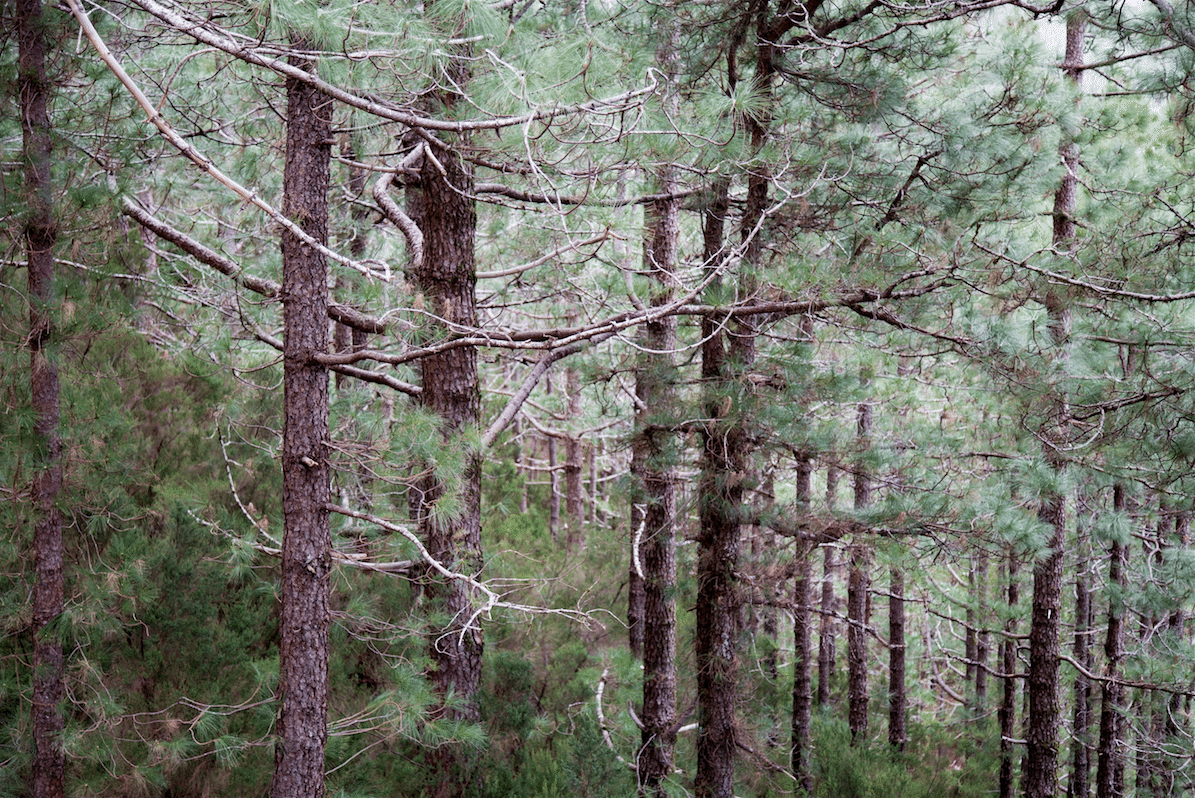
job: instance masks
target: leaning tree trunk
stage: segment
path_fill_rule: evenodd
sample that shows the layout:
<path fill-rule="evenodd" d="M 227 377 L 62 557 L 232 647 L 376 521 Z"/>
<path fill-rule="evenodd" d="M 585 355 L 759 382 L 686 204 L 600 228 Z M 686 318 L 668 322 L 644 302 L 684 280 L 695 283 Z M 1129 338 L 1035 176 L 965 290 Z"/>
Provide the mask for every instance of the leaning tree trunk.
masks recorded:
<path fill-rule="evenodd" d="M 282 233 L 284 337 L 283 538 L 280 631 L 280 711 L 271 798 L 319 798 L 323 796 L 327 724 L 331 554 L 329 511 L 329 372 L 316 358 L 328 351 L 328 269 L 325 256 L 286 228 Z M 330 173 L 331 102 L 307 83 L 289 77 L 286 84 L 288 106 L 283 211 L 317 242 L 328 242 L 328 192 Z M 296 56 L 291 62 L 309 71 L 315 65 Z"/>
<path fill-rule="evenodd" d="M 1054 488 L 1041 497 L 1039 519 L 1051 532 L 1046 555 L 1034 566 L 1033 595 L 1029 646 L 1027 749 L 1024 770 L 1025 798 L 1054 798 L 1057 792 L 1058 738 L 1061 719 L 1059 689 L 1061 599 L 1066 520 L 1066 500 L 1062 492 Z M 1055 195 L 1053 244 L 1060 250 L 1073 249 L 1075 238 L 1075 214 L 1078 180 L 1078 153 L 1074 142 L 1066 142 L 1060 149 L 1066 172 Z M 1066 466 L 1062 451 L 1066 427 L 1067 404 L 1064 396 L 1053 398 L 1050 414 L 1041 431 L 1045 459 L 1055 474 L 1061 476 Z M 1069 308 L 1065 297 L 1052 285 L 1044 297 L 1054 359 L 1059 368 L 1065 368 L 1067 342 L 1069 335 Z M 1068 16 L 1064 69 L 1072 81 L 1078 82 L 1082 67 L 1085 18 L 1081 9 Z"/>
<path fill-rule="evenodd" d="M 34 798 L 62 798 L 65 792 L 65 761 L 61 737 L 65 723 L 60 708 L 64 695 L 64 657 L 62 644 L 49 627 L 64 609 L 64 570 L 63 515 L 57 505 L 63 482 L 58 370 L 51 350 L 54 336 L 54 249 L 58 239 L 51 182 L 52 139 L 48 107 L 50 85 L 46 75 L 46 24 L 40 0 L 19 0 L 16 10 L 18 45 L 18 83 L 27 210 L 24 225 L 30 316 L 29 334 L 31 403 L 35 419 L 34 428 L 41 452 L 31 492 L 35 516 L 34 541 L 36 583 L 32 592 L 33 686 L 31 721 L 33 756 L 29 794 Z"/>

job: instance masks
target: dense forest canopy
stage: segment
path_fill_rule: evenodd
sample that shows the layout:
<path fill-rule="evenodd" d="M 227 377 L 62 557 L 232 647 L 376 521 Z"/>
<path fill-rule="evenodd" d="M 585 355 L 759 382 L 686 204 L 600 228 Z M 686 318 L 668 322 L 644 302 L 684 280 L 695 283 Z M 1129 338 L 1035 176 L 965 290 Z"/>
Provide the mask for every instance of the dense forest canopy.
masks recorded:
<path fill-rule="evenodd" d="M 2 18 L 0 340 L 0 493 L 3 635 L 0 639 L 0 792 L 15 796 L 684 796 L 1171 796 L 1192 789 L 1194 578 L 1189 536 L 1195 491 L 1195 199 L 1190 178 L 1195 20 L 1169 2 L 796 0 L 616 2 L 4 0 Z"/>

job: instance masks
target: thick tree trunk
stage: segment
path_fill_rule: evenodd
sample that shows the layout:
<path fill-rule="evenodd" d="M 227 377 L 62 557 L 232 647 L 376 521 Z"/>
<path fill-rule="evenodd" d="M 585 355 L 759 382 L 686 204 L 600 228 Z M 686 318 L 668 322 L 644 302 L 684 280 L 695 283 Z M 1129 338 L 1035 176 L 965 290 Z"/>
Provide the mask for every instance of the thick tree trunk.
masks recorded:
<path fill-rule="evenodd" d="M 1118 541 L 1113 541 L 1110 547 L 1108 580 L 1113 593 L 1109 602 L 1104 648 L 1106 659 L 1104 675 L 1109 678 L 1101 683 L 1102 696 L 1101 701 L 1100 732 L 1097 755 L 1096 798 L 1119 798 L 1123 793 L 1122 715 L 1125 687 L 1119 682 L 1121 661 L 1123 656 L 1123 611 L 1120 593 L 1126 586 L 1127 548 Z M 1113 501 L 1114 512 L 1121 513 L 1125 511 L 1125 492 L 1122 484 L 1114 486 Z"/>
<path fill-rule="evenodd" d="M 734 388 L 722 332 L 709 320 L 710 331 L 702 343 L 702 379 L 707 389 L 704 411 L 707 423 L 702 435 L 703 451 L 699 492 L 699 541 L 695 644 L 699 722 L 695 791 L 697 798 L 729 798 L 733 794 L 738 666 L 739 597 L 735 573 L 739 557 L 741 513 L 748 445 L 742 419 L 731 416 L 730 403 L 724 403 L 721 398 Z M 708 256 L 716 229 L 720 231 L 727 206 L 725 188 L 720 186 L 719 195 L 706 213 L 706 247 Z M 716 267 L 721 248 L 719 240 L 707 262 Z"/>
<path fill-rule="evenodd" d="M 643 532 L 640 550 L 643 573 L 643 656 L 644 672 L 641 745 L 637 759 L 641 794 L 664 797 L 663 781 L 672 773 L 676 707 L 676 573 L 675 528 L 676 507 L 673 476 L 674 440 L 667 430 L 675 379 L 671 352 L 676 343 L 676 320 L 672 316 L 648 321 L 642 329 L 644 356 L 636 375 L 636 392 L 640 408 L 632 454 L 632 469 L 644 502 Z M 674 292 L 680 229 L 680 207 L 676 198 L 652 202 L 646 210 L 645 269 L 657 284 L 651 303 L 656 306 L 668 303 Z M 671 193 L 675 183 L 666 169 L 659 179 L 661 193 Z M 674 58 L 675 47 L 664 47 L 660 56 L 667 72 L 668 59 Z"/>
<path fill-rule="evenodd" d="M 425 162 L 417 186 L 417 221 L 424 237 L 424 255 L 413 276 L 430 314 L 429 327 L 437 334 L 446 334 L 454 325 L 468 328 L 476 325 L 474 240 L 476 225 L 472 169 L 454 149 L 436 153 L 441 168 Z M 430 631 L 429 650 L 434 667 L 430 675 L 436 693 L 442 700 L 452 694 L 452 705 L 442 705 L 440 714 L 453 720 L 471 722 L 480 719 L 476 693 L 480 684 L 483 643 L 482 633 L 473 611 L 472 590 L 459 579 L 448 580 L 428 569 L 425 590 L 442 625 Z M 476 450 L 465 453 L 463 471 L 459 476 L 456 513 L 450 515 L 436 507 L 446 490 L 443 474 L 429 473 L 418 482 L 417 522 L 430 554 L 452 572 L 475 574 L 481 569 L 480 512 L 480 458 Z M 461 437 L 477 426 L 480 409 L 477 352 L 471 345 L 442 351 L 421 360 L 422 406 L 439 418 L 444 446 L 467 446 Z M 479 777 L 472 763 L 471 749 L 448 743 L 432 752 L 433 794 L 437 798 L 453 798 L 466 794 Z"/>
<path fill-rule="evenodd" d="M 324 793 L 324 766 L 327 726 L 331 551 L 328 505 L 329 495 L 329 373 L 314 357 L 328 351 L 328 270 L 325 256 L 285 229 L 282 235 L 284 332 L 283 539 L 280 632 L 280 711 L 271 798 L 320 798 Z M 328 241 L 328 192 L 330 173 L 331 102 L 308 84 L 289 78 L 286 84 L 288 102 L 283 212 L 319 243 Z M 311 71 L 312 63 L 295 60 L 296 65 Z"/>
<path fill-rule="evenodd" d="M 64 611 L 64 564 L 63 515 L 57 504 L 63 483 L 59 380 L 53 349 L 55 330 L 54 249 L 58 239 L 51 181 L 52 140 L 48 106 L 50 87 L 46 74 L 46 24 L 40 0 L 18 0 L 16 11 L 18 46 L 18 80 L 27 211 L 24 226 L 30 316 L 27 343 L 30 353 L 30 386 L 35 432 L 40 450 L 31 492 L 35 519 L 34 548 L 36 582 L 32 592 L 33 690 L 30 722 L 33 748 L 29 794 L 34 798 L 61 798 L 65 793 L 65 762 L 61 737 L 65 723 L 60 708 L 64 695 L 64 656 L 62 643 L 48 626 Z"/>
<path fill-rule="evenodd" d="M 1012 798 L 1014 790 L 1014 746 L 1012 741 L 1016 732 L 1017 657 L 1017 643 L 1015 636 L 1017 624 L 1015 613 L 1011 611 L 1019 603 L 1018 564 L 1016 553 L 1010 550 L 1007 559 L 1007 602 L 1010 612 L 1004 626 L 1005 635 L 1000 644 L 1000 653 L 1003 689 L 1001 705 L 997 711 L 1000 729 L 1000 747 L 999 798 Z"/>
<path fill-rule="evenodd" d="M 794 648 L 791 735 L 791 770 L 794 777 L 794 795 L 811 795 L 813 787 L 812 775 L 809 769 L 809 755 L 811 731 L 812 697 L 811 637 L 812 557 L 815 550 L 814 541 L 797 541 L 793 601 L 793 632 Z M 797 461 L 796 480 L 796 498 L 801 511 L 808 512 L 811 504 L 811 487 L 812 465 L 807 455 Z"/>

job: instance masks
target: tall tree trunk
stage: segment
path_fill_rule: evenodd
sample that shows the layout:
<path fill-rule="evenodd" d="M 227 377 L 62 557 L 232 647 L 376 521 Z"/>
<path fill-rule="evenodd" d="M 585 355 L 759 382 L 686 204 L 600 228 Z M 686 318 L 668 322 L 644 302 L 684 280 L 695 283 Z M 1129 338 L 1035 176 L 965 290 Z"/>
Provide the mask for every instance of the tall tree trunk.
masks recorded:
<path fill-rule="evenodd" d="M 636 374 L 636 393 L 640 408 L 632 454 L 632 468 L 644 500 L 644 534 L 640 546 L 643 570 L 643 658 L 644 670 L 641 745 L 637 759 L 641 795 L 665 796 L 663 781 L 672 773 L 676 728 L 676 605 L 675 498 L 673 472 L 675 441 L 668 431 L 675 381 L 672 351 L 676 342 L 676 319 L 667 315 L 647 322 L 642 329 L 643 357 Z M 654 306 L 666 305 L 673 298 L 679 254 L 680 202 L 672 197 L 651 202 L 645 210 L 644 268 L 656 284 L 650 303 Z M 657 62 L 665 75 L 674 75 L 678 47 L 676 22 L 666 23 L 669 34 L 657 53 Z M 658 176 L 659 194 L 672 194 L 676 186 L 671 169 L 665 167 Z M 675 96 L 669 92 L 664 101 L 671 111 L 675 111 Z"/>
<path fill-rule="evenodd" d="M 46 74 L 46 22 L 40 0 L 19 0 L 16 6 L 18 46 L 18 87 L 22 132 L 26 212 L 24 228 L 30 308 L 28 346 L 30 353 L 30 384 L 36 436 L 40 450 L 31 493 L 35 517 L 34 548 L 36 583 L 32 591 L 33 687 L 31 722 L 33 753 L 30 790 L 31 798 L 62 798 L 65 792 L 65 761 L 61 737 L 65 723 L 60 708 L 64 695 L 64 656 L 62 643 L 48 627 L 64 609 L 64 566 L 63 515 L 57 504 L 63 482 L 59 378 L 53 350 L 55 331 L 54 249 L 58 239 L 51 181 L 52 140 L 48 104 L 51 87 Z"/>
<path fill-rule="evenodd" d="M 329 373 L 314 357 L 328 352 L 328 270 L 325 256 L 285 229 L 282 234 L 284 331 L 283 538 L 280 631 L 280 711 L 271 798 L 320 798 L 324 793 L 324 773 L 327 726 L 331 551 L 329 512 Z M 308 84 L 290 77 L 287 81 L 287 124 L 283 211 L 317 242 L 328 242 L 328 193 L 330 173 L 331 102 Z M 311 62 L 294 56 L 293 63 L 309 72 L 315 68 Z"/>
<path fill-rule="evenodd" d="M 1122 594 L 1127 582 L 1127 548 L 1117 540 L 1112 540 L 1109 554 L 1109 576 L 1110 594 L 1104 648 L 1106 661 L 1104 674 L 1108 679 L 1101 682 L 1102 695 L 1101 700 L 1100 735 L 1097 752 L 1096 798 L 1119 798 L 1123 793 L 1123 754 L 1121 750 L 1123 720 L 1121 715 L 1124 699 L 1124 686 L 1120 682 L 1120 666 L 1123 655 L 1123 599 Z M 1124 485 L 1117 483 L 1113 490 L 1113 511 L 1122 514 L 1126 508 Z"/>
<path fill-rule="evenodd" d="M 418 222 L 424 237 L 423 263 L 415 270 L 415 282 L 428 307 L 433 328 L 473 327 L 476 323 L 474 240 L 476 225 L 472 169 L 456 150 L 443 150 L 436 155 L 443 170 L 425 162 L 418 183 Z M 483 644 L 482 633 L 472 610 L 472 590 L 459 580 L 444 578 L 428 570 L 427 594 L 446 625 L 431 630 L 429 649 L 434 667 L 431 676 L 436 694 L 443 700 L 452 694 L 453 704 L 441 704 L 441 714 L 453 720 L 471 722 L 480 719 L 476 695 L 480 681 Z M 458 512 L 450 516 L 435 507 L 446 491 L 442 475 L 431 472 L 420 480 L 421 502 L 416 516 L 430 555 L 452 571 L 474 574 L 482 567 L 480 532 L 480 457 L 476 451 L 468 451 L 459 481 Z M 421 360 L 422 406 L 439 417 L 444 445 L 455 447 L 466 445 L 460 437 L 477 426 L 480 409 L 476 348 L 465 346 L 439 352 Z M 433 752 L 435 798 L 462 797 L 477 780 L 469 748 L 449 743 Z"/>
<path fill-rule="evenodd" d="M 1058 738 L 1060 725 L 1059 672 L 1062 574 L 1066 523 L 1066 499 L 1060 491 L 1054 489 L 1041 497 L 1039 520 L 1052 531 L 1047 555 L 1035 564 L 1030 637 L 1030 657 L 1028 683 L 1029 712 L 1026 737 L 1027 745 L 1024 773 L 1025 798 L 1054 798 L 1057 792 Z M 1078 159 L 1077 146 L 1067 141 L 1060 150 L 1066 172 L 1055 196 L 1053 242 L 1056 249 L 1065 250 L 1074 247 Z M 1053 406 L 1041 432 L 1046 463 L 1060 477 L 1066 467 L 1063 450 L 1068 409 L 1065 398 L 1060 396 L 1053 400 Z M 1044 297 L 1054 359 L 1060 368 L 1065 368 L 1070 315 L 1067 300 L 1051 285 Z M 1081 73 L 1086 18 L 1080 9 L 1068 16 L 1064 69 L 1071 80 L 1077 84 Z"/>
<path fill-rule="evenodd" d="M 1014 746 L 1012 741 L 1016 732 L 1017 654 L 1017 641 L 1015 636 L 1017 624 L 1015 610 L 1019 601 L 1018 564 L 1016 552 L 1010 549 L 1007 558 L 1007 605 L 1010 611 L 1004 626 L 1005 635 L 1000 642 L 1000 652 L 1003 689 L 1001 705 L 997 711 L 1000 729 L 1000 745 L 999 798 L 1012 798 L 1014 790 Z"/>
<path fill-rule="evenodd" d="M 869 544 L 865 541 L 857 539 L 852 542 L 848 587 L 848 722 L 853 746 L 865 743 L 868 727 L 868 709 L 869 701 L 867 663 L 867 647 L 869 572 L 870 563 Z M 866 509 L 871 503 L 871 480 L 862 461 L 862 454 L 869 444 L 872 421 L 872 408 L 868 402 L 860 402 L 857 412 L 857 434 L 861 457 L 856 466 L 854 488 L 856 510 Z"/>
<path fill-rule="evenodd" d="M 811 632 L 811 604 L 812 557 L 815 547 L 815 540 L 797 540 L 793 601 L 793 631 L 794 649 L 791 735 L 791 770 L 794 777 L 794 792 L 798 795 L 811 795 L 813 787 L 812 775 L 809 769 L 812 703 Z M 801 512 L 809 512 L 811 505 L 811 485 L 812 467 L 809 457 L 805 455 L 798 459 L 796 473 L 796 499 Z"/>
<path fill-rule="evenodd" d="M 739 596 L 735 576 L 739 556 L 742 507 L 748 445 L 742 419 L 731 415 L 730 403 L 724 403 L 721 398 L 734 389 L 732 371 L 721 331 L 713 323 L 702 344 L 702 379 L 707 388 L 704 413 L 708 424 L 702 435 L 703 448 L 699 505 L 699 542 L 695 648 L 699 718 L 695 788 L 696 798 L 730 798 L 733 791 L 738 663 Z M 707 251 L 711 240 L 710 228 L 721 225 L 726 206 L 723 193 L 706 214 Z M 716 264 L 718 247 L 710 264 Z"/>
<path fill-rule="evenodd" d="M 475 240 L 477 221 L 473 169 L 460 152 L 470 145 L 467 133 L 445 145 L 436 145 L 436 163 L 425 157 L 416 180 L 406 184 L 412 219 L 418 224 L 424 239 L 423 259 L 413 271 L 413 282 L 422 295 L 428 314 L 427 328 L 432 336 L 448 336 L 456 329 L 477 326 L 476 295 Z M 482 671 L 483 635 L 474 611 L 474 590 L 458 579 L 446 579 L 429 568 L 424 576 L 426 592 L 440 627 L 429 629 L 430 677 L 440 704 L 437 714 L 453 721 L 476 722 L 480 717 L 477 695 Z M 452 483 L 458 491 L 455 515 L 436 507 L 448 489 L 443 474 L 429 470 L 418 480 L 416 519 L 429 554 L 449 570 L 474 575 L 482 569 L 480 529 L 481 454 L 472 448 L 464 452 L 462 471 Z M 463 447 L 480 420 L 480 399 L 477 349 L 471 345 L 433 353 L 421 360 L 421 405 L 439 419 L 441 436 L 445 447 Z M 433 798 L 460 798 L 479 787 L 474 748 L 449 742 L 429 753 Z M 453 52 L 447 81 L 429 99 L 441 112 L 453 114 L 470 79 L 469 44 Z"/>

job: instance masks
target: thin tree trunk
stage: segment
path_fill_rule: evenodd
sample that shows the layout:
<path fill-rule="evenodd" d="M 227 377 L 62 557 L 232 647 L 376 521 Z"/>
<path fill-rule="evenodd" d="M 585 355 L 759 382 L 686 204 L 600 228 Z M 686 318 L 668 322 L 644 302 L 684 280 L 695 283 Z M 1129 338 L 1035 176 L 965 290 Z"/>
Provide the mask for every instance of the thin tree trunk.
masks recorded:
<path fill-rule="evenodd" d="M 982 617 L 976 643 L 976 654 L 977 666 L 975 676 L 975 697 L 976 713 L 981 716 L 987 712 L 987 683 L 990 649 L 990 634 L 988 630 L 990 614 L 982 610 L 988 606 L 989 591 L 988 578 L 988 551 L 981 550 L 975 555 L 977 559 L 977 584 L 973 594 L 978 600 L 978 605 L 981 609 Z"/>
<path fill-rule="evenodd" d="M 565 463 L 564 467 L 566 502 L 566 541 L 571 549 L 579 545 L 582 539 L 584 522 L 584 502 L 585 498 L 581 458 L 582 454 L 582 444 L 580 438 L 571 434 L 565 440 Z M 565 386 L 569 417 L 577 421 L 581 415 L 581 394 L 577 369 L 570 367 L 565 370 Z"/>
<path fill-rule="evenodd" d="M 1075 674 L 1073 686 L 1072 743 L 1072 765 L 1067 787 L 1068 798 L 1086 798 L 1089 791 L 1090 770 L 1089 741 L 1091 689 L 1090 680 L 1080 671 Z M 1091 621 L 1091 598 L 1088 585 L 1088 568 L 1089 550 L 1084 531 L 1079 530 L 1077 571 L 1075 581 L 1075 628 L 1073 642 L 1073 655 L 1076 662 L 1085 669 L 1090 671 L 1094 665 L 1088 643 Z"/>
<path fill-rule="evenodd" d="M 868 729 L 868 709 L 869 701 L 867 665 L 867 643 L 869 574 L 870 560 L 867 542 L 857 539 L 852 543 L 848 587 L 848 720 L 852 745 L 860 745 L 865 742 Z M 856 510 L 866 509 L 871 503 L 871 480 L 860 460 L 856 467 L 854 489 Z M 872 421 L 872 408 L 868 402 L 858 404 L 857 421 L 857 436 L 861 453 L 868 446 Z"/>
<path fill-rule="evenodd" d="M 889 625 L 889 729 L 888 740 L 893 749 L 904 753 L 907 746 L 906 640 L 904 594 L 904 573 L 898 565 L 893 565 L 890 570 Z"/>
<path fill-rule="evenodd" d="M 1015 735 L 1016 725 L 1017 664 L 1017 642 L 1014 637 L 1017 626 L 1015 609 L 1019 601 L 1018 564 L 1016 552 L 1009 550 L 1007 560 L 1007 605 L 1010 611 L 1004 626 L 1005 635 L 1000 644 L 1000 649 L 1003 690 L 1001 704 L 998 711 L 1000 731 L 1000 749 L 999 798 L 1012 798 L 1014 790 L 1014 747 L 1012 741 Z"/>
<path fill-rule="evenodd" d="M 27 210 L 24 228 L 30 308 L 28 346 L 30 353 L 30 386 L 35 431 L 41 451 L 31 492 L 35 517 L 34 538 L 34 568 L 37 579 L 32 592 L 33 684 L 31 719 L 33 754 L 29 792 L 32 798 L 62 798 L 65 793 L 65 760 L 61 737 L 65 723 L 60 708 L 64 695 L 64 656 L 62 643 L 49 627 L 64 609 L 64 564 L 63 515 L 57 504 L 63 484 L 59 378 L 53 350 L 55 333 L 54 249 L 58 240 L 51 181 L 52 142 L 48 103 L 51 88 L 46 73 L 46 24 L 40 0 L 21 0 L 17 3 L 18 79 Z"/>
<path fill-rule="evenodd" d="M 560 478 L 557 468 L 558 462 L 556 437 L 549 435 L 546 441 L 549 484 L 549 510 L 548 527 L 551 539 L 555 542 L 559 541 L 561 497 L 559 484 Z"/>
<path fill-rule="evenodd" d="M 1096 798 L 1119 798 L 1123 793 L 1122 711 L 1124 698 L 1124 686 L 1119 682 L 1121 661 L 1123 657 L 1123 609 L 1121 592 L 1126 588 L 1127 550 L 1117 539 L 1111 543 L 1109 557 L 1109 577 L 1110 593 L 1104 648 L 1106 660 L 1104 675 L 1109 678 L 1101 683 L 1102 696 L 1101 701 L 1100 736 L 1097 752 Z M 1113 511 L 1122 514 L 1126 507 L 1124 486 L 1118 483 L 1113 488 Z"/>
<path fill-rule="evenodd" d="M 812 703 L 811 632 L 811 560 L 814 549 L 813 541 L 798 541 L 796 553 L 793 604 L 793 632 L 794 648 L 791 741 L 791 768 L 794 779 L 794 795 L 811 795 L 813 788 L 812 774 L 809 769 Z M 797 460 L 796 479 L 796 499 L 801 512 L 809 512 L 811 503 L 811 477 L 812 467 L 808 456 L 803 456 Z"/>
<path fill-rule="evenodd" d="M 823 708 L 829 707 L 831 697 L 831 685 L 836 658 L 834 613 L 836 600 L 834 595 L 835 547 L 825 546 L 823 556 L 823 572 L 820 601 L 817 705 Z M 839 469 L 832 464 L 827 467 L 826 486 L 826 502 L 827 510 L 832 512 L 835 508 Z"/>
<path fill-rule="evenodd" d="M 283 538 L 280 631 L 280 711 L 271 798 L 319 798 L 323 795 L 327 726 L 331 553 L 329 512 L 329 372 L 313 356 L 328 352 L 328 270 L 325 256 L 285 229 L 282 234 L 284 331 Z M 287 80 L 287 125 L 283 212 L 318 242 L 325 243 L 328 237 L 328 193 L 330 174 L 331 103 L 310 85 L 292 78 Z M 311 72 L 315 65 L 296 56 L 291 62 Z"/>

